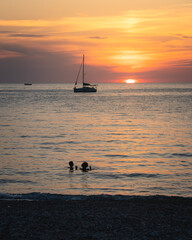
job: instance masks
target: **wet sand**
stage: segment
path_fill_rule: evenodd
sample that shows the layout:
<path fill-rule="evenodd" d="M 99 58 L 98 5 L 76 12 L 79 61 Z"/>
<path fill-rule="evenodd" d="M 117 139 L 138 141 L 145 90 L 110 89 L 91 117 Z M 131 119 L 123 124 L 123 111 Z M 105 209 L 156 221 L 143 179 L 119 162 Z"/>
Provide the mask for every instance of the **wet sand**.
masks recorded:
<path fill-rule="evenodd" d="M 76 240 L 119 240 L 141 240 L 145 239 L 164 240 L 187 240 L 192 239 L 192 198 L 168 197 L 158 196 L 156 197 L 133 197 L 127 200 L 116 200 L 112 199 L 98 198 L 83 200 L 35 200 L 31 201 L 27 200 L 0 200 L 0 239 L 3 240 L 56 240 L 67 240 L 71 239 Z"/>

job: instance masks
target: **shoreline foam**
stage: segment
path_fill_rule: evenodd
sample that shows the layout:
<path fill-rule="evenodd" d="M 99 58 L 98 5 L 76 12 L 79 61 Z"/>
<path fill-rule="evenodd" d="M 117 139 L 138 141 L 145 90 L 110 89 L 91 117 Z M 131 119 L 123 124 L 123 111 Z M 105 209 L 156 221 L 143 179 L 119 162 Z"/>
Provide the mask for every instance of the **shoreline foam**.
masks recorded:
<path fill-rule="evenodd" d="M 30 193 L 17 194 L 11 193 L 0 193 L 0 200 L 129 200 L 133 198 L 147 199 L 160 198 L 158 199 L 165 198 L 177 198 L 192 199 L 192 197 L 188 196 L 179 196 L 175 195 L 171 196 L 165 195 L 117 195 L 119 194 L 113 195 L 109 194 L 89 195 L 90 194 L 84 195 L 79 195 L 63 194 L 43 193 L 37 192 L 34 192 Z"/>

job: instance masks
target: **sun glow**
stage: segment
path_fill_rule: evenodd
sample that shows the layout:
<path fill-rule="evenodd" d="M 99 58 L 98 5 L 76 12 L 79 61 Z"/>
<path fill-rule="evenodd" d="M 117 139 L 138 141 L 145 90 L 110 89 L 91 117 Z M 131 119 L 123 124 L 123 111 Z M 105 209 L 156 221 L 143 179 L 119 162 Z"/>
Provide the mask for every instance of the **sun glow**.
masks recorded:
<path fill-rule="evenodd" d="M 6 78 L 9 82 L 16 81 L 20 81 L 19 77 L 21 72 L 31 79 L 44 75 L 36 81 L 49 82 L 53 81 L 52 75 L 48 72 L 52 72 L 58 82 L 73 81 L 73 76 L 78 68 L 80 62 L 83 54 L 85 54 L 86 69 L 90 77 L 92 82 L 119 82 L 130 85 L 135 83 L 154 82 L 182 82 L 184 81 L 191 82 L 191 69 L 192 49 L 191 45 L 192 33 L 191 29 L 192 11 L 192 4 L 187 0 L 167 0 L 165 5 L 162 6 L 161 1 L 142 0 L 130 1 L 119 0 L 119 5 L 115 0 L 111 0 L 109 5 L 109 0 L 85 1 L 74 0 L 69 2 L 59 0 L 51 1 L 33 1 L 20 0 L 16 1 L 0 1 L 0 60 L 4 62 L 0 66 L 0 82 L 4 81 L 6 72 Z M 14 68 L 14 75 L 8 70 Z M 86 7 L 81 3 L 86 1 Z M 28 69 L 33 74 L 27 74 Z M 24 65 L 19 63 L 23 61 Z M 18 76 L 18 80 L 14 76 Z"/>
<path fill-rule="evenodd" d="M 134 79 L 128 79 L 124 81 L 127 83 L 136 83 L 138 81 Z"/>

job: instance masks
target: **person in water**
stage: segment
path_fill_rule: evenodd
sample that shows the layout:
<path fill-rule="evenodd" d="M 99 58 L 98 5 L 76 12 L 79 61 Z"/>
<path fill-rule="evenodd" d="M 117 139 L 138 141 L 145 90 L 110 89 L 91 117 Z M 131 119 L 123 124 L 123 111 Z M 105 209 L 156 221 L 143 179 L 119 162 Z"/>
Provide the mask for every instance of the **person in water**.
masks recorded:
<path fill-rule="evenodd" d="M 69 169 L 72 171 L 74 167 L 74 165 L 73 161 L 70 161 L 69 164 Z"/>
<path fill-rule="evenodd" d="M 73 161 L 70 161 L 69 164 L 69 168 L 72 172 L 74 169 L 74 165 Z M 79 167 L 75 166 L 75 170 L 79 169 L 77 168 Z"/>
<path fill-rule="evenodd" d="M 87 162 L 83 162 L 81 166 L 82 167 L 81 170 L 83 171 L 87 171 L 91 170 L 91 165 L 88 169 L 88 163 Z"/>

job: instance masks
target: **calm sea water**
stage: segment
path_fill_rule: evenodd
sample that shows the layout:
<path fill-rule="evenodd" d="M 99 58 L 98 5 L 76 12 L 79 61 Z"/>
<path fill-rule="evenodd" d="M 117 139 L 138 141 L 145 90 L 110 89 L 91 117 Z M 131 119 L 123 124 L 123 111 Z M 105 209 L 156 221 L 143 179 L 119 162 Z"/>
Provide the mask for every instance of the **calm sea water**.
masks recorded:
<path fill-rule="evenodd" d="M 34 84 L 30 86 L 25 86 L 21 84 L 0 84 L 0 193 L 28 193 L 35 192 L 48 193 L 93 195 L 91 194 L 152 195 L 158 194 L 163 195 L 192 196 L 192 84 L 99 84 L 97 93 L 72 93 L 73 84 Z M 79 167 L 83 161 L 87 161 L 93 170 L 89 172 L 76 171 L 70 172 L 67 163 L 72 160 Z"/>

